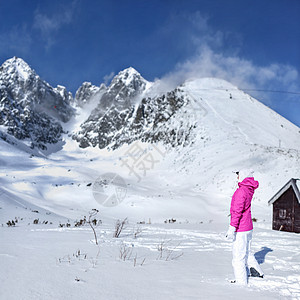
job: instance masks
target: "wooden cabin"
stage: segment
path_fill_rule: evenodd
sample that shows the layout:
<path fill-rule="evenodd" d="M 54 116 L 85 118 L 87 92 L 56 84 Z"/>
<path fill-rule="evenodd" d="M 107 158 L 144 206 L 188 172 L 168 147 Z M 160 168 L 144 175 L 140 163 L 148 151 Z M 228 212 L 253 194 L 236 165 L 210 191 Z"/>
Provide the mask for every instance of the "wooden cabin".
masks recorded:
<path fill-rule="evenodd" d="M 269 205 L 273 204 L 273 216 L 272 229 L 276 230 L 300 233 L 300 180 L 293 178 L 283 186 L 268 202 Z"/>

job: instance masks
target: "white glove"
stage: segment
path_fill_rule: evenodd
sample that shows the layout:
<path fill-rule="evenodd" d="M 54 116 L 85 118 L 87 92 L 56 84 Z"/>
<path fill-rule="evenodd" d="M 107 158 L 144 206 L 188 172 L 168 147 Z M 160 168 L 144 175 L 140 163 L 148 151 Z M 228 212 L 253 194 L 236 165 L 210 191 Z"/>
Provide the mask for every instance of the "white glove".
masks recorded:
<path fill-rule="evenodd" d="M 229 226 L 228 230 L 225 236 L 227 240 L 232 241 L 234 240 L 235 236 L 236 228 L 230 225 Z"/>

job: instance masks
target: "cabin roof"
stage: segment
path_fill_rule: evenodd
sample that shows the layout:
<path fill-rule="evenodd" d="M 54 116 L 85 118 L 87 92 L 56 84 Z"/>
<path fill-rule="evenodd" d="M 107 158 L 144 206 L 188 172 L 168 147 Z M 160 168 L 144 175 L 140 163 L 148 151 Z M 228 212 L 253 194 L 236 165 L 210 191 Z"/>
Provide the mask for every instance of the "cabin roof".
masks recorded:
<path fill-rule="evenodd" d="M 291 187 L 293 188 L 294 192 L 299 203 L 300 205 L 300 179 L 295 179 L 293 178 L 287 182 L 268 202 L 268 205 L 270 205 L 272 204 L 279 199 L 279 197 L 283 194 Z"/>

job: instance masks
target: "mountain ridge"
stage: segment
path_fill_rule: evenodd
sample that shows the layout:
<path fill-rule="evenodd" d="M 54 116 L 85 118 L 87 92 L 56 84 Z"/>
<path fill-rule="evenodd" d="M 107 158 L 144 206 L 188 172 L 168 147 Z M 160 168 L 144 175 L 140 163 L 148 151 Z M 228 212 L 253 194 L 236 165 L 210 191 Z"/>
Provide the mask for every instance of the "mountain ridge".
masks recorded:
<path fill-rule="evenodd" d="M 298 139 L 300 131 L 297 126 L 225 80 L 213 78 L 196 78 L 188 80 L 174 89 L 158 93 L 159 87 L 159 82 L 150 82 L 144 79 L 138 71 L 131 67 L 122 70 L 115 76 L 107 87 L 103 84 L 98 87 L 89 82 L 84 82 L 76 92 L 75 97 L 62 86 L 52 87 L 35 73 L 26 62 L 19 58 L 14 57 L 4 62 L 0 69 L 0 109 L 1 113 L 0 124 L 6 129 L 6 133 L 10 134 L 19 139 L 31 139 L 32 147 L 45 148 L 47 143 L 56 143 L 62 141 L 64 123 L 75 122 L 76 116 L 84 116 L 88 106 L 92 108 L 86 117 L 76 124 L 76 128 L 71 126 L 69 134 L 82 148 L 93 147 L 116 149 L 124 144 L 129 144 L 137 140 L 153 143 L 160 142 L 173 147 L 181 145 L 185 146 L 195 143 L 195 139 L 204 139 L 208 139 L 216 129 L 220 132 L 220 139 L 235 137 L 240 139 L 242 143 L 258 144 L 266 146 L 280 146 L 286 148 L 299 149 Z M 252 119 L 255 114 L 257 119 Z M 207 132 L 205 138 L 203 132 Z"/>

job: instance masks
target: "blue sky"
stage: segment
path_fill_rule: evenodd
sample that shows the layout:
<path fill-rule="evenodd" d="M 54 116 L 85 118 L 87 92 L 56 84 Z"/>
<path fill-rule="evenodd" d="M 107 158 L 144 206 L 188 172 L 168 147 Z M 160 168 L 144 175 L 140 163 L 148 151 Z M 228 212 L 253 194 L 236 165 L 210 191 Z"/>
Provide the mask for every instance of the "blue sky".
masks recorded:
<path fill-rule="evenodd" d="M 74 94 L 83 81 L 90 81 L 96 85 L 107 82 L 122 69 L 132 66 L 140 72 L 145 79 L 152 81 L 160 77 L 178 84 L 190 77 L 202 77 L 211 76 L 223 78 L 243 89 L 300 92 L 300 0 L 294 0 L 146 0 L 107 0 L 103 1 L 85 0 L 6 0 L 0 0 L 0 63 L 13 56 L 22 57 L 45 80 L 53 86 L 60 84 L 65 86 Z M 249 93 L 300 127 L 300 94 L 261 92 L 248 91 Z"/>

